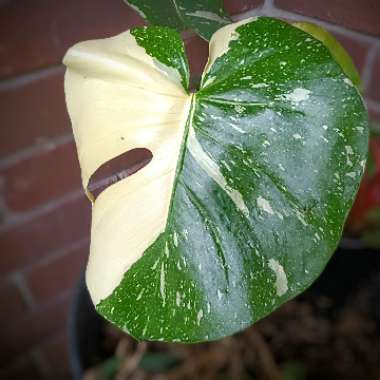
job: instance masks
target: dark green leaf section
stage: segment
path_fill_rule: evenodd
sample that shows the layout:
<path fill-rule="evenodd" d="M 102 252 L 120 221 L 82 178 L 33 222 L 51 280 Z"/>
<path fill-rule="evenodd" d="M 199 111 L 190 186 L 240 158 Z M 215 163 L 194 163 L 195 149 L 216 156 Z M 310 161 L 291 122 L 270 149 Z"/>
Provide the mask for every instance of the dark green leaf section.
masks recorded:
<path fill-rule="evenodd" d="M 293 24 L 294 26 L 303 30 L 322 42 L 329 50 L 331 54 L 338 64 L 340 64 L 344 72 L 353 83 L 355 85 L 362 91 L 362 85 L 361 81 L 360 76 L 350 56 L 340 43 L 325 29 L 317 25 L 311 23 L 305 22 L 298 22 Z"/>
<path fill-rule="evenodd" d="M 207 40 L 209 40 L 214 32 L 221 27 L 231 22 L 229 17 L 224 10 L 222 0 L 130 0 L 124 1 L 138 11 L 140 15 L 153 25 L 163 25 L 171 27 L 181 31 L 190 28 Z"/>
<path fill-rule="evenodd" d="M 261 18 L 238 27 L 225 53 L 216 60 L 203 79 L 203 85 L 194 98 L 186 129 L 186 139 L 179 165 L 166 229 L 130 269 L 114 292 L 97 306 L 100 313 L 138 339 L 193 342 L 218 339 L 247 327 L 301 292 L 317 278 L 330 258 L 340 238 L 344 221 L 353 201 L 363 171 L 367 149 L 367 116 L 361 97 L 322 43 L 302 31 L 283 22 L 269 18 Z"/>
<path fill-rule="evenodd" d="M 131 33 L 135 38 L 138 44 L 143 47 L 150 56 L 157 60 L 157 64 L 162 63 L 165 65 L 178 71 L 183 86 L 187 91 L 189 83 L 189 70 L 187 58 L 185 53 L 183 41 L 177 32 L 170 28 L 153 26 L 151 27 L 145 27 L 135 28 L 131 30 Z"/>

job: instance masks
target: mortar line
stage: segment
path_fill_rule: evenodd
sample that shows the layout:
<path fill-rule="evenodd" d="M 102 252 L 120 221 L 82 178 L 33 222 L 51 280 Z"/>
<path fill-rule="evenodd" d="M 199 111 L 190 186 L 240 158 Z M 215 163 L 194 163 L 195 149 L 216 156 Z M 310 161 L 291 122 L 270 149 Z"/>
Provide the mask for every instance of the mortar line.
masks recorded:
<path fill-rule="evenodd" d="M 10 281 L 17 287 L 21 294 L 23 300 L 27 306 L 28 309 L 30 310 L 34 308 L 36 304 L 35 300 L 32 294 L 32 293 L 26 284 L 24 278 L 20 272 L 14 272 L 10 274 Z"/>
<path fill-rule="evenodd" d="M 361 77 L 363 85 L 364 92 L 369 89 L 368 88 L 370 83 L 371 78 L 371 74 L 372 74 L 376 56 L 376 54 L 378 50 L 378 46 L 374 45 L 373 45 L 369 48 L 368 53 L 367 53 L 363 70 Z"/>
<path fill-rule="evenodd" d="M 15 214 L 11 214 L 7 220 L 0 226 L 0 233 L 5 233 L 15 226 L 24 224 L 29 222 L 38 217 L 48 213 L 57 209 L 64 204 L 69 203 L 75 201 L 84 196 L 83 190 L 84 189 L 80 188 L 65 194 L 65 195 L 60 198 L 51 200 L 25 213 Z"/>
<path fill-rule="evenodd" d="M 6 92 L 4 91 L 14 90 L 28 85 L 32 83 L 51 76 L 64 71 L 64 66 L 61 64 L 57 64 L 37 69 L 32 71 L 19 74 L 16 76 L 0 80 L 0 92 Z"/>
<path fill-rule="evenodd" d="M 40 142 L 17 151 L 0 159 L 0 170 L 4 170 L 16 164 L 21 161 L 28 159 L 33 156 L 39 153 L 46 151 L 52 150 L 56 148 L 69 142 L 74 141 L 72 133 L 68 133 L 57 137 L 47 138 L 44 142 Z"/>
<path fill-rule="evenodd" d="M 49 253 L 38 259 L 34 262 L 30 263 L 23 267 L 17 270 L 22 275 L 29 274 L 32 270 L 41 265 L 46 265 L 69 254 L 87 246 L 89 242 L 89 238 L 90 237 L 86 236 L 79 239 L 69 243 L 63 247 L 53 250 Z"/>

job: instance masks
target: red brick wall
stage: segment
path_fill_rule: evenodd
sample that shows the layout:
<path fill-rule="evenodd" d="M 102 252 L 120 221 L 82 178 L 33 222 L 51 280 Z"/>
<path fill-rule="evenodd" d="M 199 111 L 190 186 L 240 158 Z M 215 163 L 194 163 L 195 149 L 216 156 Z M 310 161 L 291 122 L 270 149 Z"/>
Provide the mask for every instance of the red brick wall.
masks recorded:
<path fill-rule="evenodd" d="M 119 0 L 108 1 L 100 0 L 63 1 L 41 0 L 0 0 L 0 112 L 2 125 L 0 129 L 0 337 L 0 379 L 53 379 L 68 378 L 66 343 L 67 312 L 74 284 L 86 261 L 90 221 L 90 206 L 82 194 L 79 168 L 64 102 L 61 59 L 68 47 L 80 40 L 109 36 L 143 23 L 141 19 Z M 251 15 L 262 14 L 294 20 L 313 18 L 334 33 L 351 54 L 363 77 L 368 107 L 373 118 L 380 120 L 380 4 L 378 0 L 347 1 L 341 0 L 302 1 L 298 0 L 227 0 L 226 6 L 236 19 Z M 200 74 L 207 57 L 207 44 L 186 32 L 186 43 L 193 73 Z"/>

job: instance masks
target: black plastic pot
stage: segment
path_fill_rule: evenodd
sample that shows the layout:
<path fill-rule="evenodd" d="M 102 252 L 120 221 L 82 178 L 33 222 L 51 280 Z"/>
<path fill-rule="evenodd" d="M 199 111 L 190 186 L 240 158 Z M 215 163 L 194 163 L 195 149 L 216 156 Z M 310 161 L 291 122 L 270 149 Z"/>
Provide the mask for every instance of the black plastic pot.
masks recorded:
<path fill-rule="evenodd" d="M 81 380 L 85 370 L 97 364 L 100 360 L 104 358 L 105 354 L 102 347 L 103 333 L 103 327 L 105 320 L 97 313 L 91 300 L 86 286 L 84 273 L 82 273 L 77 285 L 71 305 L 68 325 L 69 347 L 69 356 L 71 372 L 74 380 Z"/>
<path fill-rule="evenodd" d="M 345 248 L 339 248 L 330 261 L 322 274 L 317 280 L 301 297 L 305 298 L 321 294 L 334 300 L 337 308 L 343 303 L 348 295 L 364 281 L 376 273 L 380 273 L 380 251 L 359 249 L 355 246 L 351 246 L 351 249 L 347 249 L 348 244 L 346 241 Z M 90 299 L 82 276 L 79 280 L 77 290 L 73 300 L 69 325 L 69 338 L 70 362 L 74 380 L 80 380 L 85 370 L 99 362 L 105 355 L 102 348 L 103 330 L 104 319 L 97 314 Z M 380 327 L 380 288 L 374 290 L 372 305 L 374 318 Z"/>

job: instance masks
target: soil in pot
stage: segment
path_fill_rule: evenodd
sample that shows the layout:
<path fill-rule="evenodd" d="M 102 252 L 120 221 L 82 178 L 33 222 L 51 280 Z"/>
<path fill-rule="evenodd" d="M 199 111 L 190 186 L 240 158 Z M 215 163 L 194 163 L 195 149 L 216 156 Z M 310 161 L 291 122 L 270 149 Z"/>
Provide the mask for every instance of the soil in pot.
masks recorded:
<path fill-rule="evenodd" d="M 281 380 L 380 379 L 380 274 L 379 269 L 380 257 L 378 252 L 367 253 L 360 257 L 360 251 L 355 253 L 339 252 L 329 265 L 325 272 L 312 288 L 301 296 L 286 304 L 274 313 L 243 332 L 216 342 L 191 345 L 156 343 L 140 343 L 106 323 L 103 324 L 104 338 L 102 348 L 109 358 L 86 371 L 84 378 L 88 380 L 113 379 L 119 380 L 124 379 L 138 380 L 151 379 L 173 380 L 182 379 L 230 379 Z"/>

